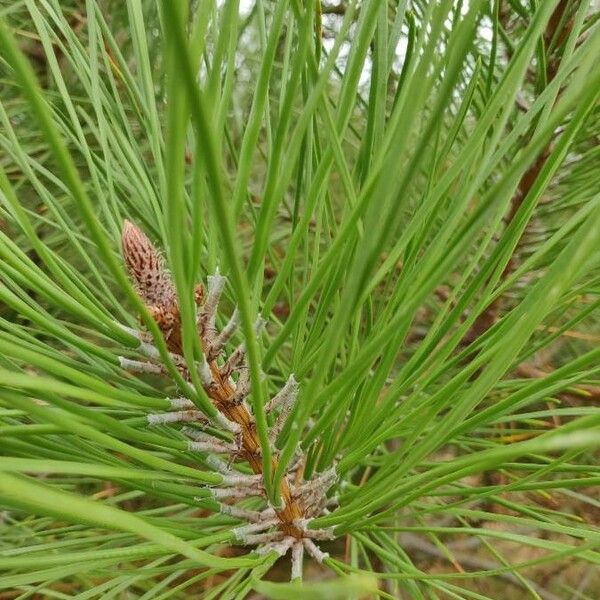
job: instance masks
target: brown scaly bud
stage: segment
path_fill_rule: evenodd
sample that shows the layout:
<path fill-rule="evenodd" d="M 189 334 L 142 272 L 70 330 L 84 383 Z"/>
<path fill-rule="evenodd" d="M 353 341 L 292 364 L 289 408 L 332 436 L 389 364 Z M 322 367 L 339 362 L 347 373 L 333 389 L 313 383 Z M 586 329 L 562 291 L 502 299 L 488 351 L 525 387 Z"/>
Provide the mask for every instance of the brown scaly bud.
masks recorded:
<path fill-rule="evenodd" d="M 138 293 L 146 305 L 161 307 L 170 307 L 177 302 L 175 289 L 171 277 L 164 265 L 163 258 L 142 230 L 126 219 L 122 231 L 122 247 L 126 266 Z"/>
<path fill-rule="evenodd" d="M 168 347 L 171 352 L 178 354 L 182 353 L 181 346 L 180 315 L 175 287 L 169 273 L 164 264 L 162 256 L 142 230 L 130 221 L 125 219 L 122 232 L 122 247 L 125 264 L 138 294 L 163 333 Z"/>

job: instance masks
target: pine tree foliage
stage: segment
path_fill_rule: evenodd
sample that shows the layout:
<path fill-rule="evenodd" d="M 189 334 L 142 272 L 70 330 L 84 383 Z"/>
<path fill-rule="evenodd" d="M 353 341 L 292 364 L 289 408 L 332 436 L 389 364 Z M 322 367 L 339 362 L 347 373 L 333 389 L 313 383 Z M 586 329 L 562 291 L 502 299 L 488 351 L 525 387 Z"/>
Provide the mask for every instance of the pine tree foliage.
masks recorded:
<path fill-rule="evenodd" d="M 598 507 L 600 424 L 600 69 L 600 11 L 596 0 L 485 0 L 297 2 L 101 0 L 0 0 L 0 595 L 9 598 L 533 598 L 594 598 L 600 593 Z"/>

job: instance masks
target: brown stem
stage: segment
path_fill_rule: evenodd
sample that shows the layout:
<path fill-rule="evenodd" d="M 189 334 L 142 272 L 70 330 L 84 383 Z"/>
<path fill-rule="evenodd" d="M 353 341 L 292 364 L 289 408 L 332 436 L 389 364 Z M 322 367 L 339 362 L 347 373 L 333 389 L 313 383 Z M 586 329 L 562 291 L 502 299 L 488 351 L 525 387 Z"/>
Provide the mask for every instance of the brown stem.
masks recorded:
<path fill-rule="evenodd" d="M 556 75 L 560 64 L 559 52 L 573 26 L 573 17 L 560 27 L 570 0 L 561 0 L 551 16 L 543 36 L 547 48 L 554 41 L 555 45 L 553 51 L 547 52 L 546 81 L 551 82 Z M 539 154 L 534 162 L 521 178 L 516 191 L 511 201 L 510 209 L 504 220 L 506 227 L 512 222 L 537 179 L 554 147 L 554 143 L 552 139 L 545 148 Z M 504 308 L 505 298 L 500 296 L 480 313 L 463 339 L 463 344 L 469 344 L 473 342 L 488 330 L 499 318 Z M 522 240 L 522 237 L 515 248 L 514 252 L 501 276 L 501 280 L 506 280 L 516 269 L 518 265 L 516 256 Z"/>
<path fill-rule="evenodd" d="M 262 474 L 261 448 L 254 421 L 246 407 L 235 400 L 235 391 L 227 379 L 223 378 L 220 370 L 213 360 L 210 366 L 215 383 L 206 390 L 216 408 L 230 420 L 238 424 L 241 429 L 241 442 L 244 456 L 255 474 Z M 280 494 L 283 501 L 283 508 L 275 510 L 280 522 L 280 528 L 286 535 L 301 539 L 304 535 L 301 529 L 294 524 L 295 520 L 304 518 L 304 511 L 293 495 L 285 476 L 280 483 Z M 272 472 L 278 468 L 278 458 L 272 457 Z"/>

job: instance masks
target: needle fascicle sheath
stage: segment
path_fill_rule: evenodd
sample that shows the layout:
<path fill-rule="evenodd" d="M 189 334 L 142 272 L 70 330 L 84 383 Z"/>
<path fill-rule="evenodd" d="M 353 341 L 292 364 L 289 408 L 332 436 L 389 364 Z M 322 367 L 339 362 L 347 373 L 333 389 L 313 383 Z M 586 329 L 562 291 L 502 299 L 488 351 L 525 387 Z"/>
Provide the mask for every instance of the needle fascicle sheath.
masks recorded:
<path fill-rule="evenodd" d="M 302 579 L 302 570 L 304 551 L 304 546 L 302 541 L 295 541 L 292 548 L 292 558 L 291 579 L 292 581 Z"/>

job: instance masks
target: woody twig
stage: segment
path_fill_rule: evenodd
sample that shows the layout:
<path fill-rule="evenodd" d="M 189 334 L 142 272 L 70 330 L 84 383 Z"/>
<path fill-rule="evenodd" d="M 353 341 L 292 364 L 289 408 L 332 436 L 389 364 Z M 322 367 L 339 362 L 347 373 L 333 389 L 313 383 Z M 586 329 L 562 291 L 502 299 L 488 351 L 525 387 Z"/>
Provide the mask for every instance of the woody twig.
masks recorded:
<path fill-rule="evenodd" d="M 212 496 L 221 503 L 221 512 L 248 522 L 234 530 L 234 537 L 242 545 L 256 546 L 260 553 L 274 551 L 282 555 L 292 549 L 292 578 L 300 577 L 304 550 L 320 563 L 326 556 L 313 541 L 333 539 L 332 530 L 310 529 L 309 524 L 312 519 L 326 513 L 327 492 L 336 482 L 335 469 L 331 469 L 308 481 L 299 480 L 291 467 L 280 483 L 281 507 L 269 507 L 263 486 L 261 447 L 253 415 L 247 401 L 251 393 L 244 343 L 227 355 L 225 349 L 235 334 L 239 320 L 237 309 L 220 332 L 216 325 L 219 303 L 226 281 L 219 273 L 208 277 L 207 293 L 200 284 L 194 289 L 197 309 L 196 329 L 205 358 L 195 367 L 207 395 L 217 410 L 216 431 L 224 430 L 224 434 L 214 434 L 206 430 L 211 421 L 189 398 L 181 397 L 171 401 L 171 412 L 148 415 L 148 425 L 185 424 L 181 431 L 189 438 L 188 450 L 205 454 L 207 463 L 224 477 L 219 487 L 212 488 Z M 161 255 L 143 232 L 127 220 L 123 226 L 122 241 L 124 260 L 137 292 L 160 329 L 169 352 L 183 378 L 191 383 L 190 368 L 183 359 L 180 309 L 175 287 Z M 278 413 L 269 434 L 272 457 L 272 471 L 277 469 L 278 461 L 275 443 L 298 397 L 299 385 L 291 374 L 286 384 L 266 405 L 266 413 Z M 121 367 L 133 372 L 167 376 L 167 371 L 160 361 L 160 355 L 145 332 L 129 329 L 140 342 L 138 349 L 148 359 L 142 362 L 121 357 Z M 267 506 L 259 511 L 252 511 L 224 502 L 231 499 L 239 501 L 251 497 L 262 498 Z M 247 462 L 253 474 L 245 474 L 231 468 L 238 461 Z M 264 322 L 260 318 L 255 326 L 261 328 Z"/>

